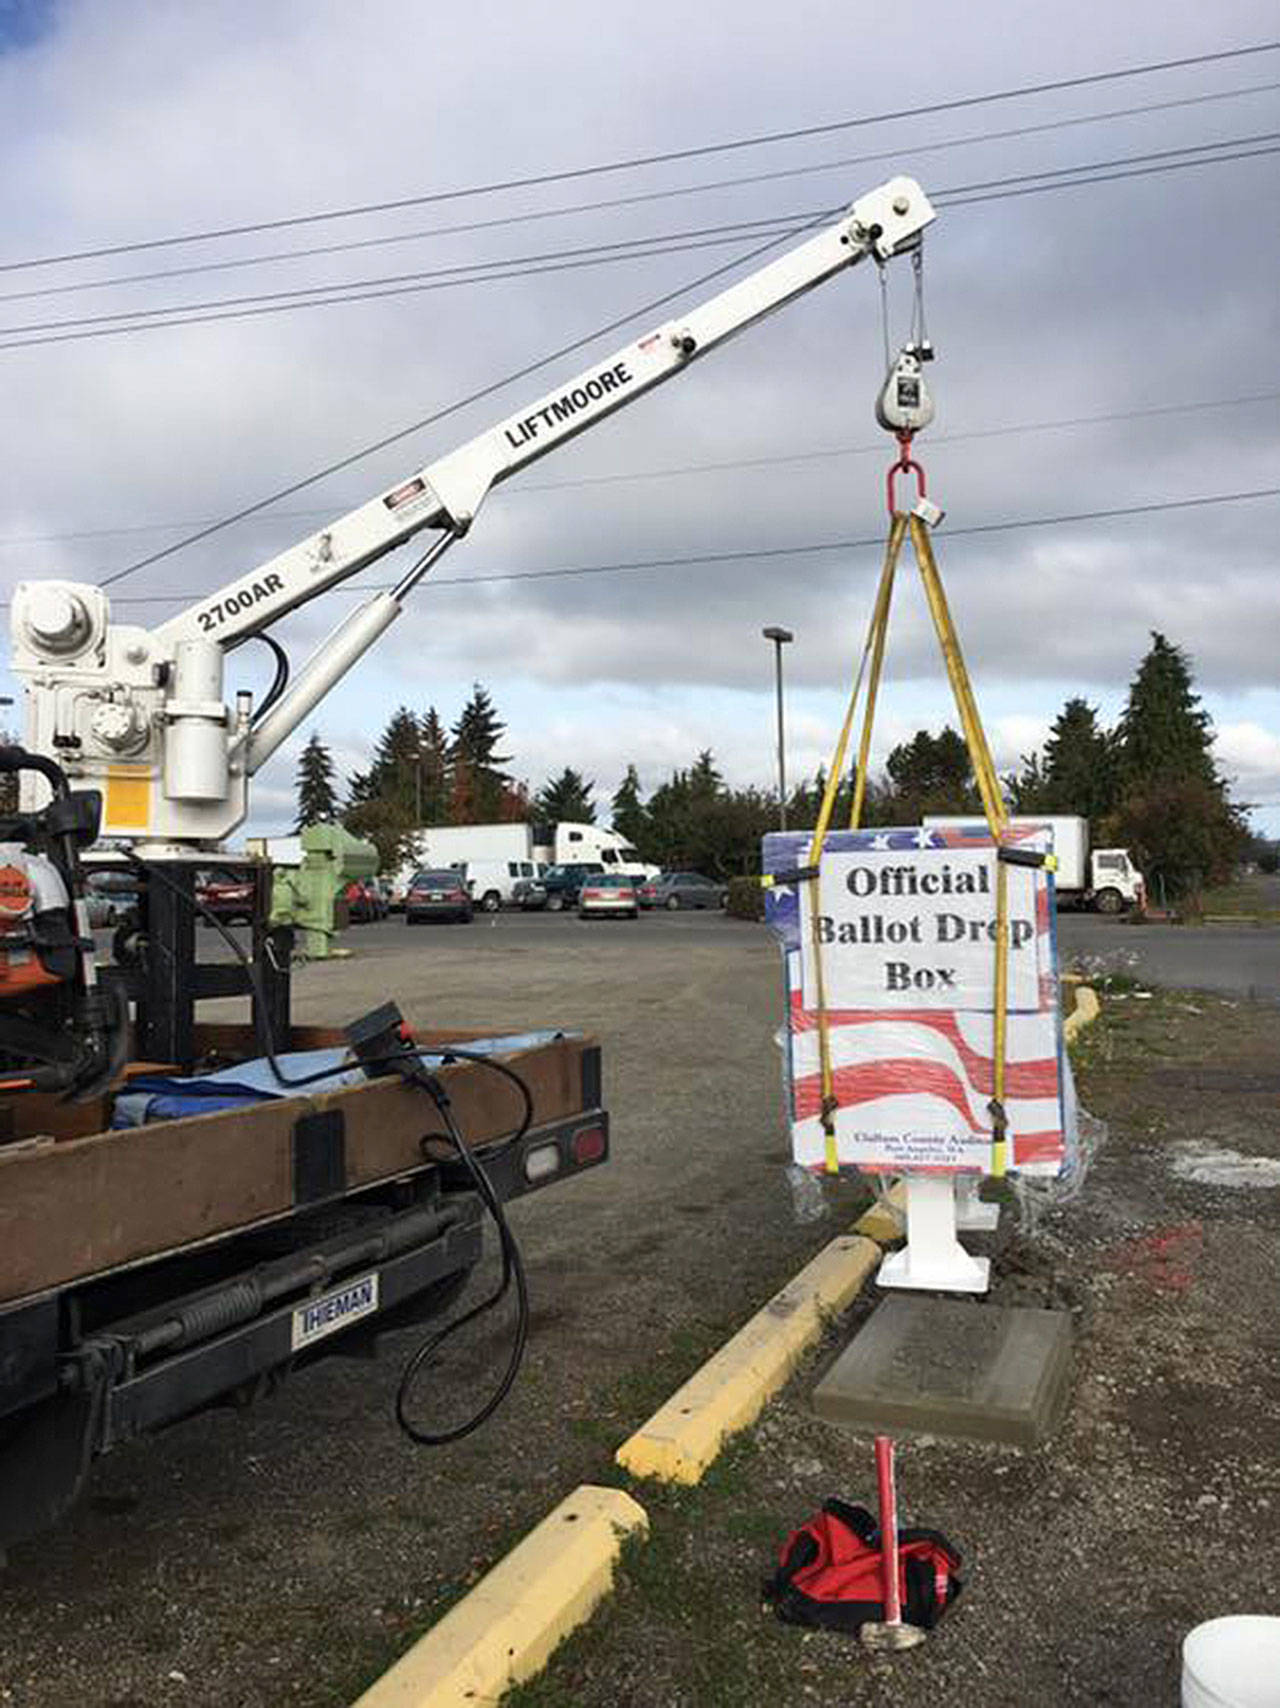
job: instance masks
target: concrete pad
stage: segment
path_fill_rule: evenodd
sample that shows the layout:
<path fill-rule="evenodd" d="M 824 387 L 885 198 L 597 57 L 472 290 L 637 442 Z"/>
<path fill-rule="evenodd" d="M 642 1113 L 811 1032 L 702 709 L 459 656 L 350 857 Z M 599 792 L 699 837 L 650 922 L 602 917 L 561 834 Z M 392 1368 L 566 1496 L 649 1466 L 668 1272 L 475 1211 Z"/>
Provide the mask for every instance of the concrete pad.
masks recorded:
<path fill-rule="evenodd" d="M 1070 1318 L 1064 1312 L 901 1295 L 883 1302 L 815 1389 L 812 1403 L 817 1414 L 828 1421 L 865 1431 L 970 1438 L 1027 1446 L 1044 1438 L 1054 1427 L 1067 1391 L 1071 1343 Z"/>
<path fill-rule="evenodd" d="M 355 1708 L 495 1708 L 512 1685 L 538 1673 L 564 1637 L 585 1620 L 609 1589 L 624 1534 L 647 1531 L 647 1517 L 640 1505 L 619 1489 L 582 1485 L 564 1500 L 357 1701 Z"/>
<path fill-rule="evenodd" d="M 696 1485 L 730 1435 L 752 1423 L 768 1400 L 785 1382 L 807 1347 L 820 1337 L 825 1317 L 846 1308 L 880 1260 L 880 1246 L 858 1235 L 836 1238 L 786 1286 L 616 1451 L 616 1462 L 633 1475 Z"/>

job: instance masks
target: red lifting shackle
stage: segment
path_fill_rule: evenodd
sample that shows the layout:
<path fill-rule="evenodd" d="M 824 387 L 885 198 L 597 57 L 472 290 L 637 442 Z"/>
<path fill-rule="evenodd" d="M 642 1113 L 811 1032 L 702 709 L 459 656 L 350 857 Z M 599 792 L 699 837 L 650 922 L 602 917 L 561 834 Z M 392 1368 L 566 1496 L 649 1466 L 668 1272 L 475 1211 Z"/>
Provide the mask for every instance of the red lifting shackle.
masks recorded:
<path fill-rule="evenodd" d="M 886 485 L 888 509 L 891 516 L 897 513 L 895 486 L 896 477 L 900 471 L 913 471 L 917 480 L 918 499 L 923 499 L 927 496 L 925 472 L 922 465 L 911 457 L 912 437 L 911 432 L 902 432 L 897 435 L 900 451 L 898 460 L 891 465 L 887 473 Z"/>

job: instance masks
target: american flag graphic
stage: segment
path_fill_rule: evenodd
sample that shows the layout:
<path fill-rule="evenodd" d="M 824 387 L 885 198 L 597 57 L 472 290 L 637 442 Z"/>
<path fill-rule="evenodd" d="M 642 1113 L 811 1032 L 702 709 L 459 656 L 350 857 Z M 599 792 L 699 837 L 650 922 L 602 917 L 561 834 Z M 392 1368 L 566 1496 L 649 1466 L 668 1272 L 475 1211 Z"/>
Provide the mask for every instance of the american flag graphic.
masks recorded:
<path fill-rule="evenodd" d="M 926 1005 L 828 1007 L 826 1016 L 833 1081 L 837 1151 L 841 1164 L 892 1173 L 916 1169 L 988 1172 L 991 1155 L 994 1023 L 990 1010 L 945 1005 L 945 996 Z M 1052 878 L 1048 873 L 1009 868 L 1025 884 L 1034 884 L 1034 919 L 1038 1001 L 1007 1016 L 1005 1096 L 1010 1168 L 1038 1174 L 1059 1173 L 1065 1155 L 1064 1060 L 1060 1013 Z M 815 1170 L 825 1166 L 818 1013 L 805 1005 L 803 968 L 809 928 L 800 903 L 801 884 L 766 891 L 766 918 L 783 946 L 787 988 L 786 1093 L 796 1163 Z M 994 850 L 985 822 L 953 827 L 830 832 L 823 847 L 826 855 L 916 853 L 921 872 L 936 867 L 949 850 Z M 782 874 L 806 865 L 812 836 L 804 832 L 771 834 L 763 843 L 764 872 Z M 1043 848 L 1045 832 L 1019 826 L 1008 840 Z M 855 947 L 840 950 L 846 957 L 884 953 Z"/>

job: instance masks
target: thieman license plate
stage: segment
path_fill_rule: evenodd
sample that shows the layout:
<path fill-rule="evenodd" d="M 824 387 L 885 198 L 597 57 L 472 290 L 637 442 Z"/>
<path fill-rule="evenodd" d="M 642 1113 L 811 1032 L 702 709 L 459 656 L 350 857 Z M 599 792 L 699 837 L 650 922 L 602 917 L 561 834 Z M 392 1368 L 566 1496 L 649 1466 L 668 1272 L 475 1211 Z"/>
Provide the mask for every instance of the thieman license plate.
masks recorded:
<path fill-rule="evenodd" d="M 297 1351 L 344 1328 L 353 1322 L 377 1311 L 379 1274 L 375 1271 L 311 1299 L 293 1311 L 291 1341 L 293 1351 Z"/>

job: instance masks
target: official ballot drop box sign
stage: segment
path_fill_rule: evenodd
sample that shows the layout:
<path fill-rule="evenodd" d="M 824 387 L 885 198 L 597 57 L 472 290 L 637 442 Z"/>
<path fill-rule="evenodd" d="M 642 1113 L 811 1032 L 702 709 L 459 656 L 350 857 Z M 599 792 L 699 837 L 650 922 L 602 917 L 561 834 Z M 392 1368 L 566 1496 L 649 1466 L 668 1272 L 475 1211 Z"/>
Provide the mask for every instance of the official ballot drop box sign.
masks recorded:
<path fill-rule="evenodd" d="M 787 988 L 786 1085 L 795 1161 L 808 1168 L 824 1167 L 814 915 L 820 947 L 834 1091 L 837 1153 L 840 1163 L 889 1172 L 920 1170 L 988 1171 L 991 1155 L 995 986 L 996 850 L 985 824 L 952 828 L 832 832 L 824 845 L 819 879 L 767 891 L 767 916 L 784 949 Z M 1064 1154 L 1062 1046 L 1052 880 L 1043 869 L 1010 866 L 1006 1106 L 1011 1168 L 1056 1174 Z M 764 871 L 782 874 L 807 864 L 809 833 L 780 833 L 764 839 Z M 1048 848 L 1048 832 L 1021 828 L 1013 838 L 1026 848 Z"/>

